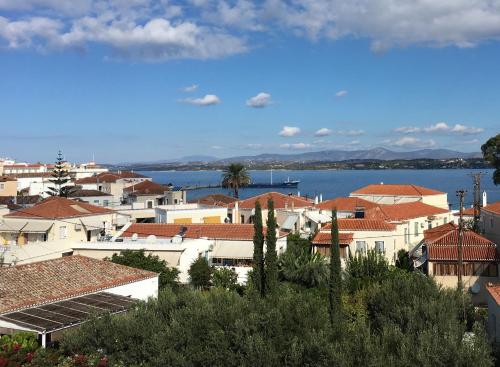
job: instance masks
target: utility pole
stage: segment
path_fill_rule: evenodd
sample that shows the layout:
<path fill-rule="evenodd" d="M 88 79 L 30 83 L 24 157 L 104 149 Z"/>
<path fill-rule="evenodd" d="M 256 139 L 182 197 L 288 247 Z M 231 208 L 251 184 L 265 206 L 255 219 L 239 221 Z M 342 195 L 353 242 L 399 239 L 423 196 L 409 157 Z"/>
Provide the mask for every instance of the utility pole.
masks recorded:
<path fill-rule="evenodd" d="M 463 220 L 464 198 L 467 191 L 462 189 L 455 192 L 459 198 L 460 205 L 459 210 L 459 224 L 458 231 L 459 229 L 458 238 L 458 262 L 457 266 L 458 284 L 458 289 L 462 289 L 463 284 L 462 283 L 462 273 L 463 267 L 462 269 L 463 259 L 463 238 L 464 224 Z"/>
<path fill-rule="evenodd" d="M 473 225 L 474 231 L 479 232 L 479 224 L 481 212 L 481 178 L 485 173 L 480 172 L 478 173 L 472 173 L 468 175 L 473 178 L 473 202 L 474 216 Z"/>

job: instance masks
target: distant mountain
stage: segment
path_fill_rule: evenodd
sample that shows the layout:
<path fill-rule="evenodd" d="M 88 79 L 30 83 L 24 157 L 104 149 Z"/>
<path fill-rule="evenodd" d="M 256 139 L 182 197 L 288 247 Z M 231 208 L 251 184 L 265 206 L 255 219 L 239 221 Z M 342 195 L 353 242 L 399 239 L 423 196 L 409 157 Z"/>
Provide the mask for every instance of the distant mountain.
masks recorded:
<path fill-rule="evenodd" d="M 375 149 L 350 151 L 334 150 L 327 150 L 323 151 L 288 154 L 264 154 L 253 156 L 242 156 L 223 159 L 216 162 L 222 162 L 251 161 L 255 162 L 286 161 L 315 161 L 334 162 L 350 160 L 374 160 L 419 159 L 428 159 L 477 158 L 482 157 L 481 153 L 467 153 L 444 149 L 426 149 L 404 152 L 393 151 L 385 148 L 373 148 Z"/>

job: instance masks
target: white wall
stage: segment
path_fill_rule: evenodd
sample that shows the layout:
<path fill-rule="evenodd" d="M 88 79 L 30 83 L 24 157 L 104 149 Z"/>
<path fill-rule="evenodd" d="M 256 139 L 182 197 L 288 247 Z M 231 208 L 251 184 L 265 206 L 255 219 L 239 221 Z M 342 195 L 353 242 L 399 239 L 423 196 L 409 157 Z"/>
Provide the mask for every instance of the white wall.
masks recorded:
<path fill-rule="evenodd" d="M 111 293 L 127 297 L 131 297 L 137 299 L 145 301 L 151 298 L 157 298 L 158 294 L 158 276 L 143 280 L 107 289 L 104 291 Z"/>

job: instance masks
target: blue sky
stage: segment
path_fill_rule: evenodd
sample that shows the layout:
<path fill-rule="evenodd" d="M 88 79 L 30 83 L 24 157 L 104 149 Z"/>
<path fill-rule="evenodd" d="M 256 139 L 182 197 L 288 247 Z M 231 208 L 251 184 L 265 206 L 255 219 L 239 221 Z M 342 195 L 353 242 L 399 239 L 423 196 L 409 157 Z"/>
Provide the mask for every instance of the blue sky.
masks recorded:
<path fill-rule="evenodd" d="M 280 0 L 249 1 L 245 0 L 130 1 L 75 0 L 70 8 L 66 0 L 0 0 L 0 118 L 3 134 L 0 155 L 31 161 L 52 161 L 60 148 L 69 160 L 83 161 L 95 156 L 101 163 L 166 159 L 195 154 L 211 155 L 220 157 L 269 152 L 295 152 L 328 149 L 362 149 L 382 146 L 396 150 L 410 150 L 429 147 L 476 151 L 487 138 L 499 132 L 500 98 L 500 6 L 487 1 L 441 1 L 427 2 L 376 0 L 353 2 L 345 0 L 306 0 L 299 2 Z"/>

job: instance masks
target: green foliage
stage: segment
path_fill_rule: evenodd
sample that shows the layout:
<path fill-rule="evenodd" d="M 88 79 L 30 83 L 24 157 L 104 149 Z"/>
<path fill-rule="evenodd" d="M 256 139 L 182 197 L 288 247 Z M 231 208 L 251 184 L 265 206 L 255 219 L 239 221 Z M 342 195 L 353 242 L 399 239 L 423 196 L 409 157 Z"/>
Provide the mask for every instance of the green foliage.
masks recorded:
<path fill-rule="evenodd" d="M 269 198 L 268 203 L 268 215 L 266 224 L 267 228 L 266 235 L 266 243 L 265 266 L 265 272 L 266 294 L 270 293 L 274 293 L 278 285 L 278 263 L 276 245 L 277 238 L 276 237 L 277 224 L 274 212 L 274 205 L 273 201 Z"/>
<path fill-rule="evenodd" d="M 493 176 L 493 180 L 496 186 L 500 184 L 500 134 L 495 135 L 497 136 L 492 137 L 485 142 L 481 147 L 484 159 L 490 163 L 495 170 Z"/>
<path fill-rule="evenodd" d="M 357 254 L 354 256 L 349 258 L 346 265 L 346 288 L 352 293 L 364 288 L 370 286 L 374 283 L 378 283 L 387 278 L 391 272 L 387 261 L 384 256 L 370 249 L 366 254 Z"/>
<path fill-rule="evenodd" d="M 179 271 L 175 268 L 169 268 L 164 260 L 162 260 L 156 255 L 148 254 L 146 257 L 145 251 L 142 249 L 137 251 L 131 250 L 125 250 L 119 254 L 113 254 L 111 261 L 115 263 L 141 269 L 155 272 L 160 274 L 159 277 L 159 288 L 161 289 L 168 286 L 174 288 L 178 286 L 178 279 Z"/>
<path fill-rule="evenodd" d="M 254 227 L 254 233 L 253 242 L 254 246 L 253 259 L 253 270 L 251 274 L 251 277 L 254 288 L 258 291 L 262 298 L 265 294 L 265 279 L 264 256 L 264 239 L 262 219 L 262 212 L 261 205 L 258 200 L 255 204 Z"/>
<path fill-rule="evenodd" d="M 247 169 L 243 164 L 237 163 L 232 163 L 223 170 L 222 179 L 222 187 L 229 188 L 233 189 L 235 199 L 239 197 L 239 189 L 249 184 L 250 182 L 250 176 Z"/>
<path fill-rule="evenodd" d="M 206 258 L 200 256 L 192 263 L 188 271 L 190 277 L 190 281 L 193 286 L 198 289 L 208 289 L 211 285 L 211 279 L 213 270 L 208 263 Z"/>
<path fill-rule="evenodd" d="M 300 238 L 299 234 L 290 234 L 287 239 L 287 250 L 279 257 L 279 273 L 280 279 L 310 288 L 315 287 L 321 287 L 326 284 L 328 276 L 328 267 L 325 257 L 318 253 L 312 253 L 311 244 L 309 240 Z"/>
<path fill-rule="evenodd" d="M 409 257 L 409 252 L 403 249 L 402 249 L 400 250 L 399 250 L 397 254 L 397 258 L 395 264 L 397 268 L 404 270 L 409 271 L 413 270 L 413 265 Z"/>
<path fill-rule="evenodd" d="M 220 267 L 214 269 L 212 273 L 212 283 L 214 287 L 216 287 L 228 290 L 237 290 L 239 287 L 237 280 L 238 277 L 236 272 L 232 269 L 224 267 Z"/>
<path fill-rule="evenodd" d="M 51 196 L 68 197 L 75 190 L 75 186 L 67 186 L 71 180 L 69 173 L 65 166 L 66 162 L 65 162 L 61 151 L 59 151 L 56 160 L 54 168 L 51 174 L 52 178 L 48 180 L 53 184 L 46 193 Z"/>
<path fill-rule="evenodd" d="M 329 314 L 332 327 L 336 327 L 342 320 L 342 304 L 341 300 L 342 292 L 341 264 L 340 257 L 339 231 L 337 217 L 337 212 L 335 208 L 332 212 L 331 238 L 330 255 L 330 273 L 328 289 L 329 289 L 328 297 L 329 301 Z"/>

